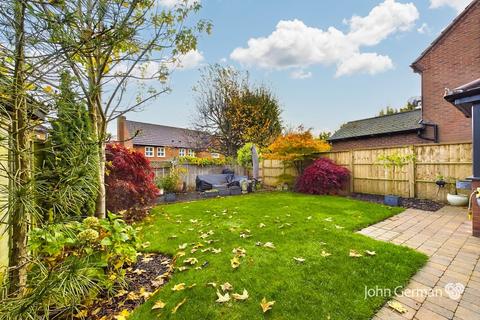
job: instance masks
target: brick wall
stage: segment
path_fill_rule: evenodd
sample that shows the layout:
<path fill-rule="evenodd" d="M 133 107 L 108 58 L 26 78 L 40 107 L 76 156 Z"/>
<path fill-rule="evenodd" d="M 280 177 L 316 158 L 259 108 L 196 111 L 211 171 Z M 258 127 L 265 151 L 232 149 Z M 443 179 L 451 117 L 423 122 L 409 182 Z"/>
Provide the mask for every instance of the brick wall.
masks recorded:
<path fill-rule="evenodd" d="M 421 73 L 422 81 L 423 119 L 438 124 L 439 128 L 439 142 L 443 143 L 448 142 L 471 141 L 471 119 L 467 118 L 453 106 L 443 99 L 445 88 L 452 89 L 479 78 L 480 74 L 480 2 L 476 3 L 433 47 L 428 53 L 413 65 L 414 69 Z"/>
<path fill-rule="evenodd" d="M 428 143 L 432 142 L 425 140 L 418 137 L 416 132 L 412 132 L 413 133 L 393 134 L 374 137 L 369 137 L 332 142 L 332 151 L 339 151 L 355 149 L 359 149 L 375 147 L 396 146 L 401 146 L 406 145 Z"/>
<path fill-rule="evenodd" d="M 158 157 L 157 148 L 159 147 L 153 147 L 154 155 L 153 157 L 146 157 L 151 161 L 170 161 L 174 159 L 179 157 L 180 148 L 165 147 L 165 157 Z M 212 154 L 210 152 L 204 151 L 198 151 L 200 152 L 195 152 L 195 156 L 201 158 L 212 158 Z M 147 146 L 134 145 L 133 148 L 137 151 L 145 155 L 145 147 Z M 185 149 L 185 155 L 188 156 L 188 149 Z"/>

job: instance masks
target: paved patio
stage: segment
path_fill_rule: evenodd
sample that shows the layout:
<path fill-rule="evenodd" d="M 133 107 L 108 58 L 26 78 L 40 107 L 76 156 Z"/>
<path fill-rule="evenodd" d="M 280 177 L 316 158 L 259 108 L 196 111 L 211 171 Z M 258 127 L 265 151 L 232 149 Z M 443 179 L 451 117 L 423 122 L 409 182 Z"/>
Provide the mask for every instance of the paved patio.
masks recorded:
<path fill-rule="evenodd" d="M 408 209 L 403 213 L 364 229 L 358 232 L 376 239 L 410 247 L 424 253 L 430 257 L 425 267 L 416 274 L 405 289 L 403 295 L 398 295 L 393 299 L 401 303 L 407 312 L 401 314 L 385 305 L 373 319 L 394 320 L 398 319 L 437 320 L 453 319 L 472 320 L 480 319 L 480 238 L 476 238 L 471 235 L 471 222 L 467 218 L 467 212 L 466 208 L 445 207 L 435 213 L 412 209 Z"/>

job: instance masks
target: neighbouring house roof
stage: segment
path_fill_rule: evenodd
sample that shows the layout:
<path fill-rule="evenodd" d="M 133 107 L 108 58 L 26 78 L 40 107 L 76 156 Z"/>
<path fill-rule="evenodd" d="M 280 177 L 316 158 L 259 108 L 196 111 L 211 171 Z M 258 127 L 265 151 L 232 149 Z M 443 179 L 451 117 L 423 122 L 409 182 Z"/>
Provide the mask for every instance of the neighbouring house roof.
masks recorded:
<path fill-rule="evenodd" d="M 421 54 L 411 65 L 415 72 L 422 71 L 417 68 L 417 63 L 431 51 L 453 28 L 461 21 L 463 17 L 467 15 L 467 14 L 476 4 L 480 3 L 480 0 L 473 0 L 445 29 L 444 28 L 438 37 L 424 50 Z"/>
<path fill-rule="evenodd" d="M 444 99 L 455 105 L 459 110 L 463 112 L 466 117 L 471 117 L 473 100 L 467 99 L 466 98 L 474 96 L 480 96 L 480 78 L 473 81 L 456 88 L 452 90 L 447 90 Z"/>
<path fill-rule="evenodd" d="M 139 122 L 126 120 L 127 129 L 133 141 L 133 145 L 157 146 L 198 149 L 207 147 L 210 138 L 208 135 L 199 131 L 182 128 L 153 124 Z"/>
<path fill-rule="evenodd" d="M 397 133 L 417 131 L 423 128 L 423 126 L 420 122 L 422 118 L 422 111 L 419 109 L 411 111 L 403 112 L 394 114 L 359 120 L 349 122 L 345 124 L 328 139 L 332 141 L 348 139 Z"/>

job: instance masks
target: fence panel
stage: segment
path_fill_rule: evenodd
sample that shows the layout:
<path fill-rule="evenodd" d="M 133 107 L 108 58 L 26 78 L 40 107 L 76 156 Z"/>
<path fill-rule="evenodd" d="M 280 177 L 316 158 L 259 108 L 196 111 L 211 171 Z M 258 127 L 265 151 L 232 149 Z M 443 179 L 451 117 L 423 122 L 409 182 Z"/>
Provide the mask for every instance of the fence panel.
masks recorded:
<path fill-rule="evenodd" d="M 448 192 L 454 192 L 454 181 L 458 179 L 464 179 L 471 176 L 472 156 L 472 143 L 458 143 L 456 144 L 434 144 L 414 145 L 398 147 L 362 149 L 347 151 L 329 152 L 320 155 L 324 157 L 328 157 L 340 165 L 347 167 L 351 171 L 352 177 L 350 184 L 350 191 L 359 193 L 380 194 L 394 194 L 406 197 L 414 197 L 441 201 L 445 201 Z M 284 166 L 282 162 L 277 160 L 264 160 L 261 164 L 261 175 L 265 184 L 274 187 L 278 182 L 278 176 L 286 172 L 295 175 L 295 171 L 290 168 Z M 415 160 L 400 168 L 396 168 L 394 173 L 391 167 L 385 167 L 379 160 L 379 156 L 392 154 L 409 155 L 415 155 Z M 435 183 L 439 175 L 443 176 L 451 183 L 444 189 L 439 190 Z"/>

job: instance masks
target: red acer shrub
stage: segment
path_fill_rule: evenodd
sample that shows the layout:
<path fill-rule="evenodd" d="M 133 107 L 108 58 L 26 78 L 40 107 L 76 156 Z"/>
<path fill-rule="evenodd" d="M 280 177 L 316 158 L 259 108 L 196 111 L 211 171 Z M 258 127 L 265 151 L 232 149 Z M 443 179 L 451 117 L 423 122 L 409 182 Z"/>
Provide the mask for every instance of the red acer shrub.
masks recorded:
<path fill-rule="evenodd" d="M 298 192 L 310 194 L 336 194 L 345 187 L 346 184 L 349 180 L 350 174 L 349 170 L 334 163 L 331 159 L 325 158 L 319 158 L 312 163 L 311 165 L 307 167 L 299 177 L 296 184 L 296 189 Z"/>
<path fill-rule="evenodd" d="M 128 149 L 121 145 L 117 144 L 109 144 L 106 149 L 106 161 L 107 161 L 105 178 L 107 207 L 108 211 L 117 212 L 126 210 L 137 214 L 154 203 L 159 191 L 154 182 L 154 173 L 151 168 L 149 162 L 142 153 Z"/>

